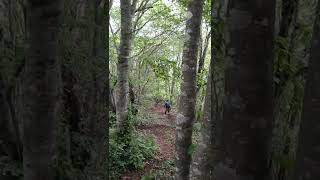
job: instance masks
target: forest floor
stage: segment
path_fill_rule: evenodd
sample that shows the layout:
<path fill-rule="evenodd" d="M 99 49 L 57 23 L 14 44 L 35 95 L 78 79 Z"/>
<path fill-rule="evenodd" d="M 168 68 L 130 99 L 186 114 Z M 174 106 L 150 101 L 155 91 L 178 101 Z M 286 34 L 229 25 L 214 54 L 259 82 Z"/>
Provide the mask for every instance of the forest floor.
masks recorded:
<path fill-rule="evenodd" d="M 142 170 L 138 170 L 126 173 L 125 175 L 120 178 L 123 180 L 140 180 L 143 175 L 149 172 L 160 169 L 162 165 L 165 161 L 169 161 L 174 159 L 175 153 L 175 123 L 176 113 L 173 111 L 166 115 L 164 113 L 164 108 L 159 105 L 154 105 L 153 107 L 149 108 L 148 113 L 152 114 L 152 119 L 147 123 L 138 126 L 138 131 L 146 133 L 154 136 L 156 144 L 158 145 L 159 149 L 154 158 L 146 161 Z"/>

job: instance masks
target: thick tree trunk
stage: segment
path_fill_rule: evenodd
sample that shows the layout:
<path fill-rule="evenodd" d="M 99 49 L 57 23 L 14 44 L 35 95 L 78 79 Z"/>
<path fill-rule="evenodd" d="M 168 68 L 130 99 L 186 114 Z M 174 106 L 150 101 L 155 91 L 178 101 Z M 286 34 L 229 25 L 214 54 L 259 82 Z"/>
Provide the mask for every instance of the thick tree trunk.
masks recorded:
<path fill-rule="evenodd" d="M 178 113 L 176 121 L 176 165 L 176 171 L 175 178 L 178 180 L 184 180 L 189 178 L 189 173 L 191 157 L 189 150 L 192 143 L 192 128 L 195 117 L 196 93 L 196 84 L 197 62 L 198 48 L 200 36 L 200 31 L 203 7 L 203 0 L 190 0 L 188 7 L 186 29 L 186 40 L 184 46 L 182 62 L 182 76 L 181 91 L 179 107 Z"/>
<path fill-rule="evenodd" d="M 214 92 L 214 86 L 212 86 L 213 74 L 213 70 L 214 69 L 210 68 L 208 78 L 207 88 L 205 99 L 203 117 L 203 122 L 201 130 L 201 138 L 196 151 L 192 158 L 191 170 L 190 179 L 203 179 L 210 180 L 213 178 L 212 169 L 212 158 L 213 154 L 212 141 L 213 136 L 212 135 L 216 132 L 214 128 L 215 123 L 218 120 L 211 116 L 211 111 L 216 108 L 214 107 L 216 106 L 215 102 L 212 102 L 212 96 Z"/>
<path fill-rule="evenodd" d="M 286 55 L 281 51 L 277 51 L 275 62 L 275 77 L 279 79 L 275 86 L 274 101 L 275 101 L 274 112 L 274 124 L 272 142 L 272 162 L 271 175 L 273 180 L 289 180 L 290 171 L 293 169 L 284 162 L 293 162 L 294 158 L 294 154 L 296 147 L 294 142 L 296 137 L 295 133 L 296 129 L 295 127 L 297 123 L 292 123 L 293 128 L 290 125 L 290 121 L 292 120 L 291 115 L 294 114 L 299 117 L 300 113 L 300 110 L 291 107 L 295 100 L 299 99 L 296 89 L 295 85 L 288 74 L 289 70 L 285 71 L 281 71 L 280 65 L 286 62 L 293 64 L 294 60 L 292 51 L 294 48 L 293 40 L 297 30 L 296 25 L 297 27 L 298 5 L 298 0 L 282 0 L 281 2 L 277 1 L 281 9 L 277 8 L 277 18 L 279 21 L 278 41 L 287 43 L 279 43 L 277 48 L 275 49 L 291 51 Z M 297 116 L 295 120 L 300 119 Z"/>
<path fill-rule="evenodd" d="M 94 31 L 92 51 L 92 63 L 94 68 L 92 72 L 93 80 L 93 108 L 91 113 L 92 117 L 91 122 L 89 127 L 91 132 L 90 135 L 92 138 L 93 142 L 92 146 L 90 150 L 90 158 L 89 163 L 86 169 L 87 173 L 86 174 L 89 180 L 104 180 L 108 178 L 108 165 L 107 167 L 108 159 L 107 143 L 108 141 L 108 110 L 107 106 L 108 96 L 108 91 L 106 85 L 108 82 L 108 66 L 106 58 L 106 47 L 105 42 L 107 42 L 105 36 L 106 35 L 107 21 L 106 17 L 107 9 L 106 0 L 96 0 L 93 2 L 94 18 L 95 26 Z"/>
<path fill-rule="evenodd" d="M 19 91 L 20 86 L 21 74 L 24 68 L 24 47 L 25 43 L 24 38 L 25 30 L 24 13 L 22 3 L 17 0 L 2 0 L 0 3 L 0 115 L 1 113 L 0 122 L 0 159 L 2 159 L 0 171 L 0 179 L 3 178 L 8 177 L 16 178 L 22 174 L 12 173 L 13 171 L 18 172 L 22 164 L 22 160 L 21 111 L 23 106 L 21 102 L 21 94 Z M 15 168 L 11 168 L 18 165 L 19 169 Z M 8 174 L 10 176 L 1 176 L 4 174 Z"/>
<path fill-rule="evenodd" d="M 320 18 L 319 14 L 320 10 L 320 3 L 318 3 L 317 10 L 317 16 L 314 27 L 313 40 L 311 52 L 310 56 L 309 67 L 305 91 L 303 110 L 300 133 L 299 138 L 297 161 L 297 167 L 295 179 L 298 180 L 302 179 L 315 180 L 319 179 L 320 175 L 320 164 L 319 147 L 320 145 L 318 137 L 320 137 L 319 125 L 320 101 L 320 41 L 319 43 L 320 35 Z"/>
<path fill-rule="evenodd" d="M 13 122 L 12 111 L 10 104 L 8 101 L 7 93 L 6 93 L 8 89 L 6 88 L 4 78 L 3 79 L 1 72 L 0 74 L 0 113 L 2 116 L 0 120 L 0 151 L 2 151 L 7 156 L 11 158 L 11 160 L 21 160 L 20 154 L 21 152 L 21 147 L 19 133 L 15 132 L 19 129 L 16 129 Z"/>
<path fill-rule="evenodd" d="M 133 19 L 134 11 L 133 5 L 127 0 L 120 0 L 121 16 L 121 30 L 120 49 L 119 53 L 117 69 L 118 75 L 118 79 L 116 101 L 116 114 L 119 132 L 124 132 L 128 115 L 129 84 L 128 75 L 128 66 L 129 66 L 128 62 L 130 54 L 133 35 L 133 29 L 132 31 L 133 22 L 132 24 Z"/>
<path fill-rule="evenodd" d="M 84 169 L 88 162 L 89 153 L 92 146 L 82 147 L 79 142 L 89 138 L 83 134 L 88 128 L 85 126 L 89 120 L 90 115 L 87 109 L 83 108 L 84 104 L 88 106 L 93 107 L 87 97 L 91 95 L 91 91 L 88 89 L 93 87 L 88 85 L 88 80 L 92 84 L 92 79 L 88 75 L 91 68 L 89 61 L 91 62 L 89 58 L 91 54 L 90 47 L 91 43 L 88 39 L 93 36 L 84 36 L 84 31 L 88 31 L 93 28 L 85 28 L 89 18 L 91 23 L 93 22 L 92 17 L 93 13 L 89 14 L 90 3 L 86 0 L 65 0 L 63 3 L 63 11 L 62 24 L 64 24 L 59 41 L 59 52 L 61 53 L 63 90 L 61 113 L 59 118 L 59 122 L 57 130 L 57 149 L 58 153 L 57 158 L 56 179 L 67 178 L 72 178 L 85 177 L 85 173 Z M 77 24 L 82 21 L 82 26 L 72 26 L 71 22 Z M 75 174 L 74 171 L 83 172 Z M 85 70 L 82 66 L 86 66 Z M 95 33 L 90 32 L 90 35 Z"/>
<path fill-rule="evenodd" d="M 300 123 L 302 109 L 304 84 L 304 73 L 307 60 L 306 59 L 309 53 L 309 48 L 311 40 L 312 27 L 314 22 L 315 10 L 314 4 L 318 0 L 308 0 L 304 1 L 298 0 L 292 0 L 288 1 L 284 0 L 277 0 L 278 6 L 283 8 L 278 8 L 278 16 L 280 26 L 276 50 L 275 68 L 274 72 L 277 80 L 275 91 L 275 102 L 274 113 L 275 117 L 274 122 L 272 146 L 272 180 L 291 180 L 294 170 L 294 165 L 296 154 L 297 140 Z M 289 67 L 283 68 L 285 64 L 289 64 Z"/>
<path fill-rule="evenodd" d="M 59 17 L 62 10 L 60 0 L 53 1 L 49 0 L 45 0 L 40 2 L 35 0 L 28 0 L 27 5 L 27 39 L 28 45 L 26 51 L 26 64 L 24 84 L 24 100 L 25 108 L 23 124 L 23 146 L 24 180 L 49 180 L 54 178 L 54 173 L 53 168 L 55 137 L 54 132 L 58 116 L 57 112 L 59 99 L 61 81 L 60 76 L 60 66 L 58 60 L 57 45 L 59 21 Z"/>
<path fill-rule="evenodd" d="M 228 16 L 226 46 L 227 46 L 226 55 L 225 86 L 225 100 L 222 127 L 222 137 L 223 147 L 217 156 L 219 160 L 215 165 L 214 175 L 216 180 L 267 180 L 269 173 L 269 162 L 270 144 L 272 128 L 273 101 L 272 103 L 273 91 L 272 85 L 273 81 L 272 75 L 273 57 L 274 22 L 275 6 L 275 0 L 269 0 L 255 1 L 230 1 L 228 5 Z"/>
<path fill-rule="evenodd" d="M 277 36 L 278 41 L 283 43 L 278 43 L 278 45 L 277 49 L 280 49 L 284 51 L 290 51 L 287 54 L 280 51 L 276 55 L 275 64 L 276 70 L 281 68 L 282 63 L 286 62 L 290 63 L 292 58 L 292 54 L 293 54 L 292 50 L 294 50 L 294 45 L 295 45 L 293 41 L 297 28 L 298 4 L 298 0 L 283 0 L 281 4 L 281 10 L 279 10 L 281 15 L 281 20 L 279 17 L 280 21 L 279 33 Z M 289 78 L 288 74 L 289 70 L 285 71 L 282 70 L 281 72 L 277 71 L 275 73 L 276 78 L 278 78 L 280 82 L 277 83 L 275 87 L 276 102 L 283 90 L 283 89 Z"/>
<path fill-rule="evenodd" d="M 63 82 L 64 86 L 63 97 L 63 110 L 59 124 L 59 134 L 58 141 L 59 145 L 58 168 L 57 166 L 58 178 L 85 179 L 91 180 L 106 179 L 108 175 L 107 161 L 108 157 L 107 151 L 108 127 L 108 111 L 107 107 L 108 99 L 108 68 L 106 56 L 106 27 L 108 22 L 107 17 L 107 0 L 66 0 L 64 3 L 64 13 L 63 24 L 67 25 L 63 30 L 61 37 L 61 55 L 63 58 Z M 72 26 L 70 22 L 73 22 L 77 26 Z M 83 142 L 89 143 L 84 146 Z"/>
<path fill-rule="evenodd" d="M 227 6 L 227 2 L 224 0 L 219 0 L 214 2 L 212 9 L 212 24 L 214 28 L 212 32 L 213 32 L 212 46 L 213 50 L 213 54 L 211 54 L 211 59 L 210 66 L 207 83 L 205 99 L 203 115 L 203 119 L 201 131 L 201 138 L 195 153 L 192 158 L 191 171 L 190 179 L 195 179 L 193 180 L 202 179 L 211 180 L 214 178 L 213 173 L 213 167 L 215 158 L 215 150 L 219 148 L 219 143 L 217 138 L 220 127 L 221 117 L 221 113 L 219 107 L 219 102 L 217 88 L 217 83 L 213 80 L 217 78 L 214 77 L 215 67 L 214 63 L 221 61 L 221 57 L 223 57 L 223 29 L 219 29 L 224 22 L 225 18 L 225 12 L 224 10 Z"/>

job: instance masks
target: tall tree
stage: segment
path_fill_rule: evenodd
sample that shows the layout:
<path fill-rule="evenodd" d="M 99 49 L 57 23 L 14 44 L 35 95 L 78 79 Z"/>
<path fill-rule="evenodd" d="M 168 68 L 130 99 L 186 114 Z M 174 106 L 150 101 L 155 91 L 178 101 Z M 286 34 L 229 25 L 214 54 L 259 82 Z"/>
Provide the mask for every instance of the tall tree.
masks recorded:
<path fill-rule="evenodd" d="M 316 20 L 314 26 L 313 40 L 310 55 L 305 93 L 302 117 L 297 156 L 297 169 L 295 179 L 299 180 L 302 179 L 314 180 L 319 179 L 320 175 L 320 165 L 319 146 L 320 144 L 318 139 L 316 139 L 320 136 L 319 127 L 319 123 L 320 103 L 320 60 L 319 62 L 320 54 L 320 41 L 319 43 L 320 35 L 320 4 L 318 3 L 317 7 Z"/>
<path fill-rule="evenodd" d="M 41 180 L 45 179 L 49 180 L 54 178 L 53 166 L 55 137 L 54 131 L 58 116 L 58 105 L 60 94 L 60 87 L 61 83 L 60 72 L 60 68 L 57 51 L 58 45 L 59 17 L 61 13 L 62 9 L 60 0 L 50 1 L 52 0 L 45 0 L 40 2 L 36 0 L 27 0 L 27 40 L 25 73 L 24 86 L 24 103 L 25 107 L 23 123 L 23 154 L 24 176 L 24 180 Z"/>
<path fill-rule="evenodd" d="M 198 144 L 196 151 L 192 157 L 191 172 L 190 179 L 206 179 L 210 180 L 214 178 L 213 173 L 214 158 L 216 149 L 219 149 L 218 134 L 218 130 L 220 129 L 221 119 L 221 111 L 217 89 L 218 84 L 217 81 L 217 77 L 214 76 L 216 70 L 215 65 L 222 60 L 224 51 L 223 41 L 223 25 L 225 21 L 225 16 L 226 4 L 225 0 L 216 0 L 212 5 L 212 30 L 213 34 L 212 45 L 213 52 L 211 55 L 211 59 L 207 83 L 205 99 L 201 132 L 201 137 Z"/>
<path fill-rule="evenodd" d="M 116 112 L 118 127 L 120 132 L 125 130 L 125 124 L 127 119 L 128 113 L 128 97 L 129 91 L 128 66 L 129 66 L 128 62 L 130 54 L 133 35 L 133 18 L 135 10 L 136 5 L 138 0 L 133 0 L 132 2 L 127 0 L 120 0 L 121 18 L 121 37 L 119 51 L 117 69 L 118 75 L 116 105 Z"/>
<path fill-rule="evenodd" d="M 199 57 L 198 72 L 200 75 L 203 70 L 206 56 L 209 45 L 209 41 L 211 37 L 211 32 L 207 26 L 207 32 L 208 30 L 207 34 L 203 35 L 202 34 L 204 33 L 201 33 L 200 46 Z M 205 38 L 204 39 L 204 40 L 201 39 Z"/>
<path fill-rule="evenodd" d="M 272 74 L 273 58 L 273 52 L 275 0 L 267 0 L 257 1 L 251 0 L 249 1 L 230 1 L 228 5 L 227 20 L 226 51 L 225 84 L 225 100 L 222 125 L 221 139 L 223 144 L 222 148 L 217 156 L 218 160 L 215 166 L 214 174 L 217 180 L 231 180 L 236 179 L 249 180 L 264 180 L 268 179 L 269 169 L 269 156 L 272 127 L 273 101 L 272 103 L 273 90 L 272 86 L 273 82 Z"/>
<path fill-rule="evenodd" d="M 108 157 L 106 144 L 108 137 L 108 111 L 107 107 L 108 97 L 108 66 L 106 58 L 106 38 L 107 8 L 108 2 L 105 0 L 66 0 L 64 2 L 63 33 L 60 37 L 64 41 L 60 41 L 61 45 L 61 54 L 63 62 L 62 66 L 63 82 L 63 106 L 58 131 L 58 156 L 57 178 L 86 179 L 95 180 L 108 178 L 107 169 L 107 161 Z"/>
<path fill-rule="evenodd" d="M 311 44 L 313 28 L 312 29 L 316 17 L 315 12 L 317 0 L 277 0 L 276 33 L 277 34 L 275 51 L 276 55 L 274 65 L 275 80 L 274 107 L 274 118 L 272 148 L 272 180 L 281 180 L 292 179 L 292 175 L 294 175 L 294 163 L 296 155 L 298 134 L 299 130 L 302 111 L 304 83 L 304 77 L 306 73 L 308 58 Z"/>
<path fill-rule="evenodd" d="M 212 134 L 216 132 L 215 126 L 214 126 L 217 121 L 216 116 L 211 116 L 211 110 L 215 111 L 217 104 L 211 99 L 215 97 L 214 96 L 215 91 L 212 80 L 213 80 L 213 70 L 211 65 L 209 72 L 208 78 L 207 89 L 205 99 L 203 115 L 203 124 L 201 130 L 201 138 L 195 153 L 192 158 L 191 170 L 190 175 L 190 179 L 207 179 L 209 180 L 213 178 L 212 171 L 212 164 L 213 148 L 212 144 L 215 143 L 211 140 L 214 138 Z M 214 112 L 217 113 L 219 112 Z"/>
<path fill-rule="evenodd" d="M 17 131 L 19 132 L 14 126 L 13 116 L 11 107 L 9 102 L 10 100 L 7 96 L 8 92 L 8 88 L 6 88 L 5 82 L 2 73 L 0 73 L 0 111 L 2 115 L 1 122 L 0 120 L 1 128 L 0 132 L 1 148 L 1 152 L 0 156 L 7 155 L 12 160 L 22 160 L 20 156 L 21 156 L 20 141 L 20 136 L 15 132 Z"/>
<path fill-rule="evenodd" d="M 93 3 L 93 15 L 95 26 L 93 30 L 94 33 L 92 41 L 92 50 L 91 54 L 92 60 L 92 64 L 94 68 L 92 71 L 93 89 L 92 93 L 93 97 L 93 107 L 94 107 L 90 113 L 92 113 L 92 119 L 90 119 L 90 123 L 89 127 L 91 132 L 91 136 L 93 140 L 90 155 L 91 155 L 90 160 L 88 164 L 87 171 L 87 177 L 91 180 L 102 180 L 107 179 L 108 175 L 108 165 L 107 167 L 108 159 L 108 153 L 106 145 L 108 141 L 108 103 L 107 105 L 108 97 L 108 66 L 106 58 L 106 30 L 108 27 L 106 23 L 108 22 L 106 17 L 107 9 L 107 5 L 106 0 L 95 0 Z"/>
<path fill-rule="evenodd" d="M 176 121 L 176 171 L 175 178 L 178 180 L 184 180 L 189 178 L 189 173 L 191 157 L 191 153 L 189 151 L 191 147 L 192 141 L 192 128 L 195 117 L 196 93 L 196 84 L 197 62 L 198 48 L 200 36 L 201 21 L 202 17 L 203 5 L 203 0 L 190 0 L 188 6 L 186 28 L 186 40 L 184 45 L 182 61 L 182 78 L 180 99 L 177 118 Z"/>
<path fill-rule="evenodd" d="M 312 28 L 315 15 L 314 0 L 300 1 L 302 0 L 277 0 L 276 25 L 276 35 L 274 69 L 275 88 L 274 95 L 274 119 L 272 145 L 272 170 L 271 174 L 273 180 L 287 180 L 291 179 L 294 171 L 294 163 L 296 155 L 298 133 L 302 111 L 304 83 L 304 77 L 306 73 L 306 62 L 309 51 L 310 44 L 312 36 Z"/>
<path fill-rule="evenodd" d="M 24 24 L 25 15 L 23 9 L 23 3 L 21 3 L 17 0 L 4 0 L 0 2 L 0 60 L 0 99 L 0 110 L 3 115 L 0 121 L 1 125 L 0 141 L 2 142 L 0 146 L 0 158 L 7 156 L 12 161 L 4 166 L 8 167 L 13 165 L 22 163 L 22 141 L 21 130 L 19 127 L 21 124 L 21 108 L 22 110 L 21 100 L 20 85 L 21 75 L 24 68 L 24 46 L 25 22 Z M 4 172 L 6 168 L 2 168 Z"/>

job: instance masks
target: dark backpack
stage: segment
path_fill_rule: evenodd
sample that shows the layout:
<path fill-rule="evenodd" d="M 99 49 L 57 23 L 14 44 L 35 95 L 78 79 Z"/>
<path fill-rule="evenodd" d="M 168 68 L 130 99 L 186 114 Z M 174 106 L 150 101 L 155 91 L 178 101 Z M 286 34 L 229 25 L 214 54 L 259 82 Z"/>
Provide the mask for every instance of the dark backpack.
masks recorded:
<path fill-rule="evenodd" d="M 165 106 L 166 108 L 170 108 L 170 104 L 167 102 L 165 102 Z"/>

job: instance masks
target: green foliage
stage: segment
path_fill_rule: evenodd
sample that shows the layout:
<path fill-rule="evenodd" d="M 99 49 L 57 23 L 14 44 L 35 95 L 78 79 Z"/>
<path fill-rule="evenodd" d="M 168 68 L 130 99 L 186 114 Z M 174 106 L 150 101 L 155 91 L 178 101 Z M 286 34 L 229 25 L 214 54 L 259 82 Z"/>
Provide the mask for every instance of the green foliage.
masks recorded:
<path fill-rule="evenodd" d="M 110 129 L 109 142 L 109 167 L 111 175 L 109 176 L 112 178 L 116 178 L 122 174 L 126 170 L 130 170 L 139 169 L 143 168 L 145 160 L 152 158 L 157 150 L 157 147 L 154 140 L 154 137 L 149 135 L 143 134 L 139 134 L 136 130 L 135 132 L 134 126 L 138 121 L 135 116 L 129 113 L 128 124 L 128 131 L 124 134 L 120 134 L 114 129 Z M 111 119 L 115 119 L 114 114 L 111 114 Z M 113 122 L 111 126 L 116 126 Z"/>
<path fill-rule="evenodd" d="M 109 166 L 111 174 L 111 177 L 116 177 L 126 170 L 141 169 L 144 165 L 144 161 L 153 157 L 157 149 L 157 147 L 152 136 L 142 135 L 135 132 L 130 135 L 132 137 L 122 137 L 120 138 L 114 134 L 110 136 L 110 143 L 109 141 L 110 148 L 110 152 L 109 156 L 110 160 Z"/>
<path fill-rule="evenodd" d="M 197 147 L 197 145 L 195 144 L 191 144 L 188 149 L 188 154 L 191 155 L 194 153 Z"/>
<path fill-rule="evenodd" d="M 151 9 L 149 14 L 144 17 L 148 18 L 148 16 L 156 16 L 157 18 L 157 20 L 153 21 L 151 27 L 155 29 L 168 29 L 173 26 L 182 22 L 182 17 L 180 13 L 179 12 L 177 13 L 174 11 L 173 11 L 172 7 L 171 7 L 167 5 L 162 1 L 158 1 L 154 4 L 154 8 Z"/>
<path fill-rule="evenodd" d="M 207 82 L 207 76 L 208 72 L 207 69 L 202 69 L 204 70 L 200 73 L 197 73 L 197 88 L 204 88 L 206 86 Z"/>
<path fill-rule="evenodd" d="M 179 82 L 181 71 L 181 54 L 184 41 L 184 35 L 185 21 L 184 17 L 186 10 L 179 7 L 178 2 L 173 2 L 152 0 L 147 3 L 146 7 L 151 7 L 140 16 L 140 11 L 136 12 L 134 21 L 138 19 L 136 25 L 132 47 L 131 57 L 129 61 L 129 78 L 134 87 L 133 88 L 139 101 L 147 97 L 176 98 L 179 93 Z M 109 37 L 110 35 L 109 43 L 111 47 L 109 52 L 110 60 L 110 77 L 112 83 L 117 76 L 117 55 L 115 47 L 115 44 L 119 46 L 120 33 L 117 31 L 120 27 L 120 18 L 119 7 L 113 5 L 111 12 L 111 26 L 113 33 L 110 31 Z M 171 83 L 175 80 L 174 84 Z"/>
<path fill-rule="evenodd" d="M 157 78 L 165 80 L 169 80 L 170 76 L 169 71 L 171 69 L 175 69 L 176 67 L 177 62 L 175 61 L 171 61 L 167 59 L 161 57 L 159 58 L 158 58 L 153 61 L 149 61 L 150 65 L 152 68 Z"/>
<path fill-rule="evenodd" d="M 111 111 L 109 111 L 109 126 L 112 127 L 116 127 L 116 113 L 115 113 Z"/>
<path fill-rule="evenodd" d="M 209 22 L 210 22 L 211 18 L 211 4 L 212 0 L 205 0 L 204 3 L 205 3 L 203 9 L 204 7 L 203 11 L 203 15 L 204 21 Z"/>
<path fill-rule="evenodd" d="M 117 176 L 126 170 L 130 170 L 129 167 L 136 168 L 141 168 L 145 159 L 152 154 L 147 155 L 154 147 L 151 142 L 148 143 L 145 135 L 138 135 L 134 128 L 138 123 L 145 123 L 149 120 L 147 116 L 141 115 L 140 106 L 144 106 L 143 102 L 147 99 L 156 99 L 162 103 L 164 99 L 169 99 L 176 103 L 180 92 L 181 69 L 182 57 L 182 52 L 185 39 L 185 28 L 186 6 L 183 5 L 184 1 L 162 1 L 152 0 L 147 2 L 146 6 L 148 10 L 144 12 L 140 11 L 136 12 L 133 24 L 135 25 L 134 34 L 129 62 L 129 79 L 134 91 L 137 103 L 139 106 L 139 112 L 136 117 L 130 114 L 127 123 L 128 130 L 122 136 L 117 134 L 116 125 L 116 119 L 115 115 L 111 113 L 110 122 L 111 129 L 110 130 L 110 169 L 113 178 Z M 111 27 L 113 32 L 109 31 L 109 43 L 111 47 L 109 52 L 110 60 L 110 81 L 115 83 L 117 76 L 117 59 L 118 55 L 115 47 L 119 46 L 120 34 L 118 30 L 120 27 L 120 14 L 119 7 L 114 4 L 111 10 Z M 204 71 L 199 76 L 197 85 L 201 88 L 201 96 L 204 97 L 204 91 L 207 79 L 208 67 L 208 62 L 210 50 L 210 45 L 209 45 L 205 62 L 204 63 Z M 163 175 L 173 171 L 173 164 L 165 163 L 165 168 L 159 171 L 153 171 L 148 175 L 144 176 L 143 179 L 165 177 L 170 177 Z M 210 20 L 210 6 L 211 0 L 205 0 L 204 15 L 203 24 L 207 24 Z M 203 34 L 207 34 L 208 29 L 207 26 L 203 25 Z M 195 147 L 191 146 L 190 152 L 191 154 Z M 145 1 L 138 2 L 138 8 L 140 3 Z M 140 12 L 144 15 L 140 17 Z"/>

